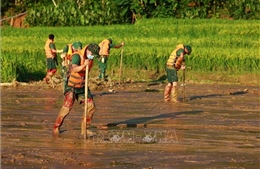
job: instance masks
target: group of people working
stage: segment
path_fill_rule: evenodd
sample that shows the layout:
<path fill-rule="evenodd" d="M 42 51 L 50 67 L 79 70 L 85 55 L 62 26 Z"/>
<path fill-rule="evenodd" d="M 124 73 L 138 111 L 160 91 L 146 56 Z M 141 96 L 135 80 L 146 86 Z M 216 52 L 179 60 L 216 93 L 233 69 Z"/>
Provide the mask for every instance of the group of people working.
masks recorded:
<path fill-rule="evenodd" d="M 99 78 L 104 80 L 106 77 L 107 62 L 111 47 L 112 48 L 120 48 L 125 45 L 123 41 L 121 44 L 115 45 L 112 43 L 112 39 L 109 38 L 104 40 L 98 44 L 92 43 L 88 44 L 83 47 L 82 43 L 78 41 L 71 44 L 66 45 L 62 50 L 56 50 L 54 39 L 54 35 L 50 34 L 45 44 L 46 61 L 47 69 L 47 73 L 44 79 L 47 84 L 51 81 L 57 70 L 56 66 L 57 62 L 57 53 L 61 53 L 63 71 L 64 75 L 64 101 L 61 109 L 56 119 L 53 129 L 53 135 L 60 135 L 60 128 L 65 118 L 69 113 L 73 106 L 76 99 L 79 103 L 84 105 L 87 104 L 87 112 L 86 117 L 82 117 L 81 128 L 86 127 L 87 135 L 90 136 L 94 133 L 88 129 L 90 125 L 95 111 L 95 104 L 91 92 L 87 86 L 87 98 L 85 98 L 85 78 L 88 73 L 92 67 L 94 58 L 98 59 L 99 74 Z M 166 101 L 179 102 L 177 96 L 177 84 L 178 80 L 177 71 L 180 69 L 185 69 L 185 54 L 191 54 L 192 48 L 188 45 L 178 44 L 171 54 L 166 64 L 166 70 L 167 78 L 168 82 L 165 88 L 164 95 L 164 100 Z"/>

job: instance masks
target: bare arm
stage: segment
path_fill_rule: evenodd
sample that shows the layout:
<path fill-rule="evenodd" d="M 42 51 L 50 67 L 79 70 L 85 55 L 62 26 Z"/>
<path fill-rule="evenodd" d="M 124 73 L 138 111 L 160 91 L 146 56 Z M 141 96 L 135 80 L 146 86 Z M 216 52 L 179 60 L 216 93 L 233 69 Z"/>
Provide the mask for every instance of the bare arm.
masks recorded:
<path fill-rule="evenodd" d="M 62 50 L 59 50 L 51 49 L 52 53 L 62 53 Z"/>
<path fill-rule="evenodd" d="M 86 59 L 83 65 L 80 65 L 72 64 L 72 71 L 76 73 L 80 72 L 80 71 L 86 67 L 89 63 L 89 61 L 90 60 Z"/>
<path fill-rule="evenodd" d="M 113 48 L 117 48 L 117 49 L 122 47 L 123 45 L 124 47 L 124 42 L 122 42 L 122 43 L 114 46 Z"/>

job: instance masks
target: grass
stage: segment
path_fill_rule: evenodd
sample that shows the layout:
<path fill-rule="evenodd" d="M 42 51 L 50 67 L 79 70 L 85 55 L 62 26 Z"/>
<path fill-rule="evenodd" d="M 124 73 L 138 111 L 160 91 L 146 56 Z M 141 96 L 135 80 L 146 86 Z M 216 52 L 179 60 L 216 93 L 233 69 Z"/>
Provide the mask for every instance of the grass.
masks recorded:
<path fill-rule="evenodd" d="M 259 83 L 255 79 L 255 74 L 259 75 L 260 60 L 259 39 L 260 31 L 259 33 L 260 22 L 257 20 L 216 20 L 198 19 L 194 20 L 174 19 L 151 19 L 147 20 L 138 20 L 135 25 L 122 25 L 102 26 L 80 27 L 35 27 L 22 29 L 8 28 L 2 28 L 2 34 L 1 53 L 1 82 L 11 82 L 14 78 L 20 81 L 35 81 L 40 80 L 45 76 L 46 68 L 45 63 L 44 44 L 49 34 L 51 33 L 55 34 L 55 41 L 57 49 L 62 49 L 65 45 L 74 41 L 80 41 L 85 45 L 91 43 L 99 43 L 105 38 L 112 38 L 115 45 L 125 41 L 123 57 L 123 75 L 136 81 L 145 80 L 151 80 L 150 76 L 160 75 L 165 73 L 165 64 L 170 54 L 177 44 L 182 43 L 191 45 L 194 48 L 192 54 L 186 58 L 186 64 L 194 73 L 188 78 L 196 82 L 220 82 L 218 81 L 241 83 L 244 81 L 248 82 L 246 78 L 250 75 L 255 84 Z M 120 49 L 111 49 L 111 54 L 108 61 L 108 74 L 115 79 L 119 79 L 116 75 L 119 69 L 121 53 Z M 96 67 L 94 71 L 95 77 L 98 72 Z M 60 65 L 58 68 L 60 73 Z"/>

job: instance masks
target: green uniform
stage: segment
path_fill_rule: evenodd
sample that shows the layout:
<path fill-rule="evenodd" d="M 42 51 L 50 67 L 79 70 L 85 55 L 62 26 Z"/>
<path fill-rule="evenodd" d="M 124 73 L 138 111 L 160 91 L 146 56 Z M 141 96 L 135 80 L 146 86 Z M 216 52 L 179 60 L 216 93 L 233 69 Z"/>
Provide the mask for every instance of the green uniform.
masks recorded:
<path fill-rule="evenodd" d="M 46 58 L 46 62 L 47 70 L 49 70 L 56 69 L 56 60 L 51 58 Z M 56 50 L 55 44 L 54 43 L 50 43 L 50 48 Z"/>
<path fill-rule="evenodd" d="M 66 81 L 64 93 L 68 92 L 69 91 L 73 91 L 75 93 L 77 101 L 78 100 L 84 100 L 85 98 L 85 87 L 81 88 L 75 88 L 68 86 L 68 81 Z M 73 64 L 80 65 L 80 56 L 78 54 L 74 54 L 72 58 L 71 65 Z M 88 89 L 88 98 L 93 98 L 93 95 L 91 93 L 89 87 Z"/>
<path fill-rule="evenodd" d="M 178 78 L 177 73 L 178 70 L 171 66 L 167 66 L 166 69 L 167 79 L 169 83 L 176 82 L 178 82 Z M 176 51 L 176 56 L 179 57 L 181 53 L 184 53 L 184 50 L 182 49 L 180 49 Z"/>
<path fill-rule="evenodd" d="M 100 74 L 99 73 L 99 78 L 102 79 L 106 78 L 106 74 L 107 64 L 108 56 L 102 55 L 101 56 L 98 61 L 98 65 Z M 109 44 L 109 50 L 115 46 L 114 44 Z"/>

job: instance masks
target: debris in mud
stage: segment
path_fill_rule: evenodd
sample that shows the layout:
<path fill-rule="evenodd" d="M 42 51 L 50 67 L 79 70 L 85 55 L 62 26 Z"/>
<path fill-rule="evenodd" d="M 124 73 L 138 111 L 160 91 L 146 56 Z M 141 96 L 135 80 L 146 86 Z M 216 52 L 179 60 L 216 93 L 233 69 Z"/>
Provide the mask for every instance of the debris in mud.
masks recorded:
<path fill-rule="evenodd" d="M 145 92 L 159 92 L 161 91 L 157 89 L 153 89 L 147 88 L 146 90 L 145 88 Z"/>
<path fill-rule="evenodd" d="M 16 87 L 20 85 L 27 85 L 27 83 L 19 82 L 15 80 L 17 79 L 12 79 L 14 80 L 10 83 L 0 83 L 0 86 L 3 87 Z"/>
<path fill-rule="evenodd" d="M 239 95 L 248 93 L 248 89 L 247 88 L 242 91 L 230 92 L 229 95 Z"/>
<path fill-rule="evenodd" d="M 96 126 L 96 127 L 101 130 L 105 130 L 109 128 L 108 127 L 107 125 L 100 125 Z"/>
<path fill-rule="evenodd" d="M 25 126 L 26 124 L 27 123 L 23 122 L 19 125 L 21 126 Z"/>
<path fill-rule="evenodd" d="M 111 93 L 115 93 L 115 91 L 116 90 L 112 89 L 107 90 Z"/>
<path fill-rule="evenodd" d="M 89 80 L 89 86 L 90 90 L 94 90 L 101 91 L 105 88 L 113 88 L 111 87 L 115 86 L 116 83 L 109 80 L 107 81 L 101 80 L 98 78 L 92 78 L 90 79 Z M 113 93 L 113 89 L 109 89 L 112 90 Z"/>

